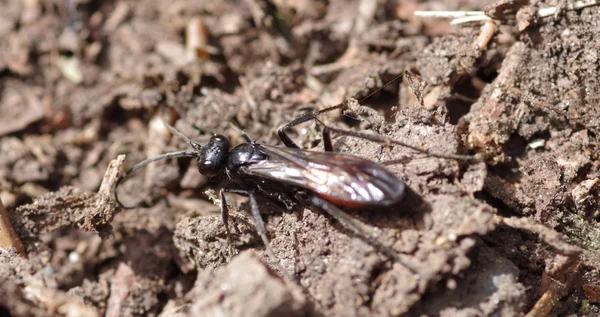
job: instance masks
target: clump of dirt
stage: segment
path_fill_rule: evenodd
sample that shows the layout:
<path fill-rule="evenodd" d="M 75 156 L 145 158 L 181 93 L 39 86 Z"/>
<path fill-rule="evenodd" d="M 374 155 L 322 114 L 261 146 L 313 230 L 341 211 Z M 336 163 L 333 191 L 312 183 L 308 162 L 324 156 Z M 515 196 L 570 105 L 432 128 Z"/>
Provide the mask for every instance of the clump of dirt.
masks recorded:
<path fill-rule="evenodd" d="M 443 3 L 434 1 L 241 1 L 80 1 L 73 2 L 13 1 L 0 4 L 0 62 L 0 198 L 9 217 L 0 216 L 0 234 L 13 227 L 16 233 L 0 240 L 0 312 L 16 316 L 498 316 L 599 315 L 599 276 L 600 128 L 597 33 L 600 7 L 575 8 L 572 4 L 516 1 Z M 219 189 L 228 184 L 199 175 L 195 161 L 186 158 L 157 161 L 132 174 L 119 187 L 119 199 L 133 209 L 123 209 L 114 200 L 115 183 L 125 169 L 147 158 L 189 147 L 162 123 L 167 123 L 202 145 L 215 133 L 226 135 L 234 145 L 245 142 L 240 128 L 257 142 L 282 146 L 276 129 L 302 114 L 344 102 L 345 108 L 320 115 L 321 122 L 338 128 L 382 136 L 436 153 L 473 156 L 471 160 L 446 159 L 398 146 L 334 134 L 333 149 L 379 162 L 408 185 L 404 200 L 391 207 L 343 210 L 371 233 L 376 241 L 399 255 L 395 262 L 376 246 L 318 210 L 282 204 L 260 196 L 258 202 L 276 259 L 269 257 L 256 231 L 247 199 L 228 193 L 230 240 L 221 219 Z M 495 19 L 449 27 L 448 21 L 414 16 L 416 10 L 484 10 Z M 313 120 L 287 131 L 293 140 L 304 149 L 323 151 L 323 125 Z"/>

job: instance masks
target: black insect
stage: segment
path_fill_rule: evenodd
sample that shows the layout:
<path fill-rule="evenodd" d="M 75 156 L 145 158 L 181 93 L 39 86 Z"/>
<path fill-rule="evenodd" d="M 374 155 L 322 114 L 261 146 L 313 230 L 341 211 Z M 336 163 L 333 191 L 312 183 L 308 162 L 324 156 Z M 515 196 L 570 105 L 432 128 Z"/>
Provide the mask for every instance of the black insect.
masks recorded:
<path fill-rule="evenodd" d="M 308 113 L 287 124 L 278 130 L 279 136 L 286 147 L 275 147 L 253 141 L 247 134 L 242 133 L 246 142 L 231 149 L 231 142 L 224 135 L 214 135 L 207 144 L 203 145 L 191 140 L 172 127 L 167 125 L 171 132 L 187 142 L 191 150 L 164 154 L 144 161 L 136 165 L 123 175 L 115 184 L 115 199 L 119 204 L 116 187 L 130 173 L 153 162 L 164 159 L 180 157 L 191 157 L 197 159 L 199 172 L 209 178 L 219 179 L 225 177 L 231 182 L 220 191 L 222 218 L 229 238 L 230 234 L 228 223 L 228 208 L 225 197 L 226 192 L 249 196 L 250 207 L 257 231 L 263 242 L 270 257 L 277 262 L 269 245 L 269 241 L 256 199 L 259 196 L 280 202 L 290 209 L 297 203 L 324 211 L 338 221 L 345 227 L 366 239 L 369 243 L 397 261 L 401 263 L 397 253 L 371 237 L 359 222 L 341 210 L 338 206 L 349 208 L 387 206 L 397 203 L 403 198 L 405 191 L 405 184 L 382 165 L 357 156 L 334 152 L 331 140 L 331 132 L 353 136 L 388 145 L 394 144 L 408 147 L 433 156 L 454 159 L 471 159 L 471 156 L 435 154 L 407 144 L 380 136 L 344 130 L 326 126 L 317 118 L 321 113 L 343 107 L 343 103 L 317 112 Z M 324 125 L 323 136 L 325 152 L 301 150 L 285 133 L 286 129 L 313 119 Z"/>

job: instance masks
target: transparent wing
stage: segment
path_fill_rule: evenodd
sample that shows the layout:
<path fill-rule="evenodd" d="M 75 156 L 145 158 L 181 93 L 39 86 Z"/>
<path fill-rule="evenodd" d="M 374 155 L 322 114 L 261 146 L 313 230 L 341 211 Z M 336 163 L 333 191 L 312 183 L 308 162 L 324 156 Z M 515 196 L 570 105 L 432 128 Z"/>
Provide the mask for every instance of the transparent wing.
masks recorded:
<path fill-rule="evenodd" d="M 403 182 L 379 164 L 357 156 L 331 152 L 315 152 L 292 148 L 283 148 L 261 145 L 260 149 L 270 158 L 245 167 L 245 171 L 250 175 L 283 182 L 309 190 L 330 201 L 342 205 L 352 207 L 364 205 L 388 205 L 399 201 L 404 194 L 405 186 Z"/>

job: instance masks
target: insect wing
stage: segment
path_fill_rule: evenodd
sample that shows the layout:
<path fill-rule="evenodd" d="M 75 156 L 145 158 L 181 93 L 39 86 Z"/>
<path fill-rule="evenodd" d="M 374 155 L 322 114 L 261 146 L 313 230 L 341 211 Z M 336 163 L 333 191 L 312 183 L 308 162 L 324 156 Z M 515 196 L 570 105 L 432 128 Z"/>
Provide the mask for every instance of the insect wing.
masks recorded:
<path fill-rule="evenodd" d="M 334 203 L 351 207 L 366 205 L 388 205 L 399 201 L 403 196 L 405 187 L 403 182 L 388 171 L 381 165 L 357 156 L 330 152 L 315 152 L 292 148 L 281 148 L 264 145 L 259 148 L 269 157 L 268 159 L 246 167 L 246 172 L 250 175 L 283 182 L 292 185 L 309 190 Z"/>

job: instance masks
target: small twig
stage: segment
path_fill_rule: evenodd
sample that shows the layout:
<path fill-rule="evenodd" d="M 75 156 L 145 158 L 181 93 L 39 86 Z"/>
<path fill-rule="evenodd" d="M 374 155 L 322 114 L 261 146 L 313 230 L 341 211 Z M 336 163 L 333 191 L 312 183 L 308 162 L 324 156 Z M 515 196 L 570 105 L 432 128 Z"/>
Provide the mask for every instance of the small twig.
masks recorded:
<path fill-rule="evenodd" d="M 135 282 L 135 274 L 131 267 L 124 263 L 120 263 L 112 280 L 110 290 L 110 296 L 107 302 L 107 307 L 105 316 L 110 317 L 116 317 L 120 316 L 127 297 Z"/>
<path fill-rule="evenodd" d="M 17 235 L 14 230 L 2 201 L 0 199 L 0 248 L 15 248 L 20 255 L 26 257 L 23 246 Z"/>
<path fill-rule="evenodd" d="M 480 15 L 476 16 L 467 16 L 453 19 L 450 23 L 450 25 L 455 25 L 467 23 L 472 22 L 476 22 L 492 20 L 489 16 L 485 15 Z"/>
<path fill-rule="evenodd" d="M 548 316 L 554 306 L 554 302 L 557 300 L 554 297 L 554 293 L 550 291 L 546 291 L 538 300 L 535 304 L 533 308 L 524 316 L 527 317 L 543 317 Z"/>
<path fill-rule="evenodd" d="M 315 66 L 311 69 L 310 74 L 313 76 L 318 76 L 335 72 L 356 66 L 362 63 L 358 60 L 345 60 L 343 61 L 337 61 L 332 63 Z"/>
<path fill-rule="evenodd" d="M 562 254 L 569 256 L 577 256 L 582 253 L 582 249 L 576 246 L 570 244 L 564 241 L 564 237 L 558 232 L 539 223 L 532 219 L 523 217 L 520 218 L 516 217 L 506 217 L 496 216 L 495 221 L 498 223 L 503 224 L 509 227 L 517 229 L 524 230 L 534 233 L 542 240 Z"/>
<path fill-rule="evenodd" d="M 421 80 L 421 77 L 415 74 L 410 73 L 409 71 L 405 71 L 404 73 L 404 77 L 408 83 L 408 85 L 411 90 L 419 103 L 423 108 L 424 106 L 424 97 L 423 92 L 427 86 L 429 84 L 425 81 Z"/>
<path fill-rule="evenodd" d="M 413 15 L 428 18 L 452 18 L 451 25 L 454 25 L 472 22 L 486 21 L 492 19 L 483 11 L 414 11 Z M 571 11 L 572 10 L 576 10 L 591 6 L 600 5 L 600 0 L 582 0 L 580 1 L 570 2 L 566 4 L 565 10 Z M 537 13 L 539 17 L 546 17 L 554 15 L 559 11 L 559 7 L 550 7 L 539 9 Z"/>
<path fill-rule="evenodd" d="M 444 18 L 457 18 L 469 16 L 476 16 L 485 15 L 485 11 L 414 11 L 415 16 L 425 17 Z"/>
<path fill-rule="evenodd" d="M 95 208 L 86 213 L 83 226 L 84 230 L 94 231 L 98 231 L 98 226 L 110 222 L 118 211 L 115 204 L 113 191 L 119 179 L 126 155 L 122 154 L 110 161 L 102 181 L 98 192 L 96 195 Z"/>
<path fill-rule="evenodd" d="M 462 24 L 464 23 L 484 21 L 491 20 L 491 17 L 487 16 L 484 11 L 415 11 L 414 14 L 415 16 L 436 18 L 450 18 L 454 19 L 449 23 L 452 25 Z"/>

